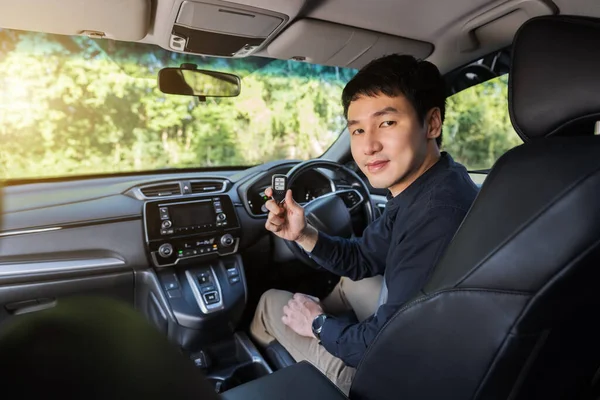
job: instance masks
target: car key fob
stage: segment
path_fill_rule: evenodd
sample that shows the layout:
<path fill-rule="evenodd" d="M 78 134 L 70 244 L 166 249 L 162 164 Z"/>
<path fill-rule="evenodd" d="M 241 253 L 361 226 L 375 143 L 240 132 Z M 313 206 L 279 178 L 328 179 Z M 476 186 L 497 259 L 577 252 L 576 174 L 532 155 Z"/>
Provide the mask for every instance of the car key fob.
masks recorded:
<path fill-rule="evenodd" d="M 272 177 L 272 185 L 271 187 L 273 192 L 271 197 L 279 204 L 284 201 L 287 189 L 287 176 L 282 174 L 274 174 Z"/>

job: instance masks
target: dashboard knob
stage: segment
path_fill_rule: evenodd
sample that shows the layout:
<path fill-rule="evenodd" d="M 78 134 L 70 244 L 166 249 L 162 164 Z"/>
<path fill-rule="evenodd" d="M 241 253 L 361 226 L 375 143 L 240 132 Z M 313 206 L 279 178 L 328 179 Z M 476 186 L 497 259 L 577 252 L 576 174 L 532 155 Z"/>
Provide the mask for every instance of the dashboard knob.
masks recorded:
<path fill-rule="evenodd" d="M 229 247 L 230 246 L 234 243 L 234 239 L 232 235 L 230 234 L 226 234 L 222 236 L 220 240 L 221 244 L 225 247 Z"/>
<path fill-rule="evenodd" d="M 172 226 L 172 222 L 169 220 L 164 220 L 161 225 L 162 229 L 167 229 L 171 227 Z"/>
<path fill-rule="evenodd" d="M 217 221 L 221 222 L 227 219 L 226 215 L 224 213 L 220 213 L 218 214 L 217 215 Z"/>
<path fill-rule="evenodd" d="M 164 243 L 166 244 L 163 244 L 159 247 L 158 252 L 161 257 L 166 258 L 170 257 L 173 253 L 173 248 L 171 244 L 167 243 Z"/>

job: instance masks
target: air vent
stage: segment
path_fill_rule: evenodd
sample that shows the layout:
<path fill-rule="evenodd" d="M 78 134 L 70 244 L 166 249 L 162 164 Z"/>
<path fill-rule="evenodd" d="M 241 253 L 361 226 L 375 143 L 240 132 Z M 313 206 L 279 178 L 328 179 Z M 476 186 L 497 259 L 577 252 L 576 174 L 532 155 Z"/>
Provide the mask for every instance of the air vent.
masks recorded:
<path fill-rule="evenodd" d="M 160 184 L 151 186 L 147 186 L 140 189 L 143 195 L 147 197 L 161 197 L 181 195 L 181 189 L 179 183 L 167 183 L 165 184 Z"/>
<path fill-rule="evenodd" d="M 224 181 L 190 181 L 191 188 L 191 192 L 194 194 L 201 193 L 208 193 L 219 192 L 223 191 L 225 183 Z"/>

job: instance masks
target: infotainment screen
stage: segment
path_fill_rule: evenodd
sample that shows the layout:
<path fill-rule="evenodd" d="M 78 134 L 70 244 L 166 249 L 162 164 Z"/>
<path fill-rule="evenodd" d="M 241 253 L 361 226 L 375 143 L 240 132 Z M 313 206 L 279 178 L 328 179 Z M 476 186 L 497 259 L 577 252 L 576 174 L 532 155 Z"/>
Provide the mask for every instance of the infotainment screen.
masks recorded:
<path fill-rule="evenodd" d="M 214 208 L 211 202 L 207 202 L 205 203 L 195 203 L 174 205 L 169 207 L 169 213 L 174 227 L 198 226 L 199 225 L 211 224 L 215 222 L 215 215 Z"/>

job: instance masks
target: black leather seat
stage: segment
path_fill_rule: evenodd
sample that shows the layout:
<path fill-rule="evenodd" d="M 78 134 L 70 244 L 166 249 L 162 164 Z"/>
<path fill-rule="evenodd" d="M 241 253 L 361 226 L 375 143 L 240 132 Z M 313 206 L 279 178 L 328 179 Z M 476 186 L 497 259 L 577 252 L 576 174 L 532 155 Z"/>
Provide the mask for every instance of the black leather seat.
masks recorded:
<path fill-rule="evenodd" d="M 421 295 L 406 304 L 393 318 L 370 346 L 358 368 L 350 393 L 350 399 L 530 399 L 585 398 L 600 363 L 600 327 L 596 321 L 600 311 L 600 137 L 593 136 L 594 124 L 600 117 L 600 20 L 572 17 L 545 17 L 531 20 L 522 27 L 515 38 L 509 87 L 509 103 L 511 119 L 516 130 L 526 143 L 502 156 L 487 178 L 474 204 Z M 288 382 L 285 387 L 292 398 L 302 398 L 301 389 Z M 233 389 L 225 398 L 233 398 L 244 391 L 244 386 Z M 277 387 L 273 387 L 272 398 L 278 398 Z M 271 381 L 283 370 L 270 376 Z"/>
<path fill-rule="evenodd" d="M 424 290 L 424 294 L 407 304 L 378 336 L 359 365 L 350 396 L 354 399 L 430 398 L 483 399 L 579 398 L 586 393 L 600 362 L 600 328 L 596 320 L 600 309 L 600 137 L 593 136 L 595 122 L 600 119 L 600 53 L 600 20 L 572 17 L 547 17 L 531 20 L 522 27 L 515 38 L 509 88 L 509 105 L 512 124 L 526 143 L 502 156 L 487 178 L 474 204 Z"/>

